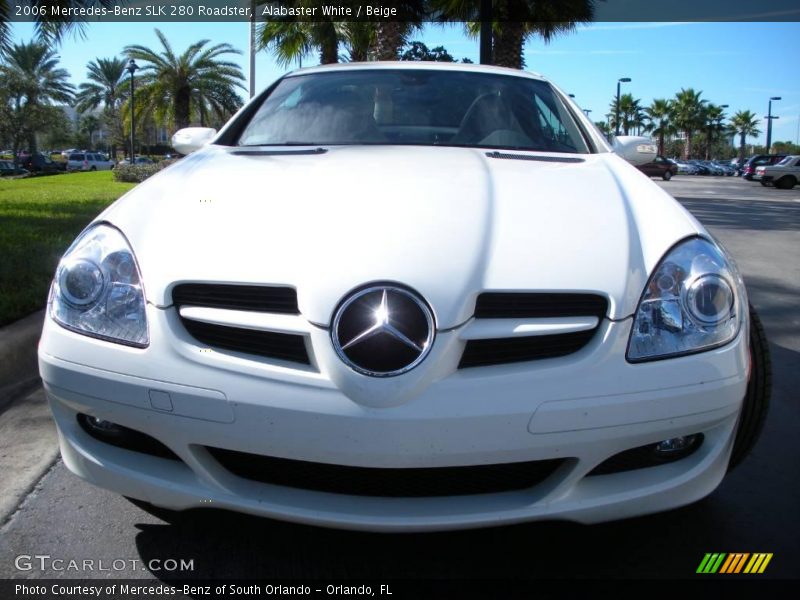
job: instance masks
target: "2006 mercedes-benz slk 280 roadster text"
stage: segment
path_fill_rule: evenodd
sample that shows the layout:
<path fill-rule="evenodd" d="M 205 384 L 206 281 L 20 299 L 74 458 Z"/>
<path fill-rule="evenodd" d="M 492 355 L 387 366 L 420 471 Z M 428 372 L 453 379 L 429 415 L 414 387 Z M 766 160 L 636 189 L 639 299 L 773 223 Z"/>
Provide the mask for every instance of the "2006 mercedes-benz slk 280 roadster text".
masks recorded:
<path fill-rule="evenodd" d="M 675 201 L 628 162 L 653 160 L 654 148 L 640 138 L 617 138 L 612 147 L 566 95 L 537 74 L 489 67 L 369 63 L 306 69 L 286 75 L 244 107 L 220 132 L 197 128 L 178 131 L 173 144 L 188 157 L 141 184 L 100 215 L 69 248 L 57 268 L 39 352 L 40 368 L 59 431 L 64 462 L 79 477 L 139 501 L 175 511 L 209 505 L 305 523 L 375 530 L 447 529 L 546 519 L 598 522 L 678 507 L 708 495 L 755 442 L 767 407 L 769 377 L 764 334 L 749 307 L 744 285 L 728 253 Z"/>

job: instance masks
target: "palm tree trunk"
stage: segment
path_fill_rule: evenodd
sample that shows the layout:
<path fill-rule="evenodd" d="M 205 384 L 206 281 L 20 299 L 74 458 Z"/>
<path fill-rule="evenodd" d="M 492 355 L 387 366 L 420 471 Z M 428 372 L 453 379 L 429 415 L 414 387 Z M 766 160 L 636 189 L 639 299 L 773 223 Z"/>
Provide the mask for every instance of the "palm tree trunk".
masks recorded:
<path fill-rule="evenodd" d="M 740 140 L 739 159 L 741 163 L 744 160 L 745 152 L 746 134 L 743 132 L 741 132 L 740 136 Z"/>
<path fill-rule="evenodd" d="M 175 116 L 175 121 L 177 129 L 181 129 L 189 126 L 190 120 L 190 104 L 191 90 L 188 88 L 181 88 L 175 96 L 174 104 Z"/>
<path fill-rule="evenodd" d="M 329 22 L 325 24 L 324 33 L 321 37 L 320 42 L 320 64 L 333 64 L 339 62 L 338 53 L 338 39 L 334 23 Z"/>
<path fill-rule="evenodd" d="M 493 37 L 493 63 L 496 65 L 510 68 L 523 69 L 523 59 L 524 27 L 521 22 L 511 21 L 502 23 L 502 28 L 494 32 Z"/>
<path fill-rule="evenodd" d="M 399 52 L 404 44 L 404 30 L 405 24 L 401 22 L 391 21 L 385 22 L 378 22 L 376 30 L 376 59 L 382 61 L 392 61 L 397 60 Z"/>
<path fill-rule="evenodd" d="M 684 160 L 688 160 L 691 155 L 691 136 L 692 132 L 689 130 L 685 130 L 684 133 L 685 137 L 684 152 Z"/>
<path fill-rule="evenodd" d="M 710 127 L 707 132 L 706 147 L 705 154 L 705 158 L 706 160 L 710 160 L 711 151 L 712 137 L 712 132 Z"/>

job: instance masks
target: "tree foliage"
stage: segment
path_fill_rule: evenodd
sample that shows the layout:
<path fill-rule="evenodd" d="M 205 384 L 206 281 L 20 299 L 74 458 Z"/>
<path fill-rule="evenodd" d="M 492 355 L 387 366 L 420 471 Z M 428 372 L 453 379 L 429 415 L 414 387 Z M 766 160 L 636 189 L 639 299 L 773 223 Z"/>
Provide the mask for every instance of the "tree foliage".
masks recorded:
<path fill-rule="evenodd" d="M 188 126 L 193 118 L 202 123 L 210 117 L 222 121 L 234 113 L 243 103 L 236 91 L 237 87 L 243 89 L 244 74 L 236 63 L 221 59 L 224 55 L 242 53 L 229 44 L 223 43 L 207 47 L 209 40 L 201 40 L 192 44 L 181 54 L 177 55 L 162 32 L 155 29 L 162 46 L 158 51 L 141 45 L 129 45 L 123 50 L 128 57 L 144 62 L 137 78 L 139 87 L 135 92 L 135 106 L 138 114 L 145 113 L 153 115 L 159 121 L 179 129 Z"/>

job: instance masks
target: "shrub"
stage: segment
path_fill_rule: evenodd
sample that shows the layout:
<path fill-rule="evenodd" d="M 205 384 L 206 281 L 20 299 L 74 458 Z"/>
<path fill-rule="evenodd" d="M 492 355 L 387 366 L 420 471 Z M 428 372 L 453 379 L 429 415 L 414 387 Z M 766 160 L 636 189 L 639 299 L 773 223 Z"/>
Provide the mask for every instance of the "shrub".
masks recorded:
<path fill-rule="evenodd" d="M 115 180 L 120 182 L 139 183 L 175 162 L 174 160 L 165 160 L 158 163 L 152 164 L 124 165 L 117 165 L 113 171 Z"/>

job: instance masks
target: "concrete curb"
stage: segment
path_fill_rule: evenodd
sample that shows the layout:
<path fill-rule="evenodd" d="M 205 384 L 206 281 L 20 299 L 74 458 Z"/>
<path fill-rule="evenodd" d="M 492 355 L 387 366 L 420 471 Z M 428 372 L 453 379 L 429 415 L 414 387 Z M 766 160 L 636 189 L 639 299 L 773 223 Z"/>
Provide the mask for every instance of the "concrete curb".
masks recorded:
<path fill-rule="evenodd" d="M 0 476 L 3 482 L 3 489 L 0 495 L 0 526 L 10 518 L 58 457 L 59 447 L 56 429 L 42 388 L 25 398 L 19 398 L 11 403 L 0 419 Z"/>
<path fill-rule="evenodd" d="M 44 309 L 37 312 L 0 329 L 0 411 L 15 398 L 29 391 L 39 380 L 37 355 L 38 343 L 42 328 L 44 317 Z"/>

